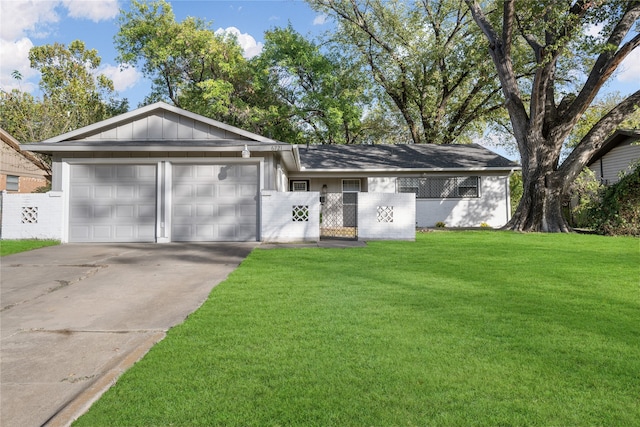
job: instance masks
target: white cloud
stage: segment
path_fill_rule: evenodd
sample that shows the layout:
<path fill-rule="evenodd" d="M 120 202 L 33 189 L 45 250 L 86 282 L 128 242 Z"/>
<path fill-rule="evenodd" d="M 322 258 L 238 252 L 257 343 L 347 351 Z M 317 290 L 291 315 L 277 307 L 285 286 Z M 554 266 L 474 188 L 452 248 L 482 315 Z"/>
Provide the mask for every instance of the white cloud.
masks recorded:
<path fill-rule="evenodd" d="M 124 91 L 136 85 L 142 78 L 142 74 L 137 71 L 133 66 L 116 66 L 108 64 L 100 67 L 99 72 L 113 81 L 115 90 L 119 92 Z"/>
<path fill-rule="evenodd" d="M 326 14 L 321 14 L 319 15 L 318 15 L 314 18 L 313 23 L 314 26 L 319 25 L 324 25 L 326 22 L 328 18 L 328 15 Z"/>
<path fill-rule="evenodd" d="M 97 22 L 114 18 L 119 12 L 118 0 L 64 0 L 63 4 L 68 10 L 68 15 L 73 18 L 85 18 Z"/>
<path fill-rule="evenodd" d="M 218 35 L 220 34 L 231 35 L 235 36 L 244 53 L 243 56 L 248 59 L 249 59 L 258 55 L 261 53 L 264 45 L 260 42 L 257 42 L 254 37 L 253 37 L 247 33 L 241 33 L 239 29 L 235 27 L 229 27 L 225 29 L 220 28 L 214 32 Z"/>
<path fill-rule="evenodd" d="M 617 80 L 623 83 L 631 83 L 640 84 L 640 49 L 636 49 L 631 52 L 619 66 L 618 71 Z"/>
<path fill-rule="evenodd" d="M 32 91 L 37 85 L 26 81 L 30 78 L 37 76 L 38 72 L 30 68 L 28 57 L 28 52 L 34 46 L 30 39 L 24 37 L 14 42 L 0 39 L 0 52 L 2 52 L 2 59 L 0 62 L 0 85 L 3 90 L 9 91 L 15 88 L 20 88 L 24 91 Z M 11 76 L 14 71 L 18 71 L 22 77 L 22 81 L 18 81 Z"/>
<path fill-rule="evenodd" d="M 604 28 L 604 24 L 592 24 L 594 25 L 589 25 L 585 30 L 585 34 L 589 36 L 597 38 L 601 38 L 603 37 L 601 33 L 602 29 Z"/>
<path fill-rule="evenodd" d="M 1 19 L 0 38 L 7 40 L 15 40 L 23 36 L 28 32 L 40 31 L 50 24 L 59 22 L 60 19 L 55 10 L 57 2 L 45 1 L 30 1 L 0 1 L 0 15 Z"/>
<path fill-rule="evenodd" d="M 37 83 L 28 80 L 34 79 L 40 74 L 29 67 L 28 52 L 34 45 L 32 39 L 47 37 L 50 32 L 55 30 L 60 21 L 65 8 L 69 17 L 75 19 L 88 19 L 96 22 L 115 18 L 119 12 L 118 0 L 59 0 L 55 1 L 29 0 L 19 1 L 0 1 L 0 84 L 3 90 L 18 88 L 29 93 L 36 89 Z M 121 73 L 114 73 L 114 84 L 118 80 L 119 87 L 128 87 L 131 81 L 137 78 L 134 69 Z M 15 69 L 22 75 L 22 80 L 18 81 L 11 77 Z"/>

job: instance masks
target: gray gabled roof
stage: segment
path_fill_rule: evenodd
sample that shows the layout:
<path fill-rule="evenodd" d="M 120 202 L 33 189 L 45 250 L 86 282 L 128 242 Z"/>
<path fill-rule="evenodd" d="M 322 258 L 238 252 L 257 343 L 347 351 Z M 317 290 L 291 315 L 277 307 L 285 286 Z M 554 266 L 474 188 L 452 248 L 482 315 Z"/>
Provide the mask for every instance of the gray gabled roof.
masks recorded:
<path fill-rule="evenodd" d="M 467 170 L 517 170 L 521 168 L 517 163 L 505 158 L 477 144 L 459 145 L 414 144 L 389 145 L 314 145 L 307 148 L 299 146 L 301 166 L 303 171 L 331 171 L 335 170 L 350 171 L 388 171 L 409 170 L 432 171 Z"/>

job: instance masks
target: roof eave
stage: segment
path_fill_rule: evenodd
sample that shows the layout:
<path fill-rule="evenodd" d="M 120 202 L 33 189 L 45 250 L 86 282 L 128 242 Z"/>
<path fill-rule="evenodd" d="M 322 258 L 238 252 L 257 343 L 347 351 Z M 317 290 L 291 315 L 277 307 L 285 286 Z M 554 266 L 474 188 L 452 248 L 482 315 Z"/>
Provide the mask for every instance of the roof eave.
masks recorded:
<path fill-rule="evenodd" d="M 142 144 L 131 142 L 117 144 L 111 143 L 96 142 L 92 143 L 82 142 L 46 142 L 20 145 L 22 149 L 37 152 L 49 153 L 62 152 L 129 152 L 133 151 L 142 152 L 172 152 L 195 151 L 213 152 L 217 151 L 222 152 L 228 152 L 241 151 L 246 144 L 250 151 L 261 152 L 275 152 L 292 151 L 291 145 L 282 143 L 258 143 L 250 141 L 238 140 L 223 140 L 225 141 L 210 142 L 202 144 L 191 144 L 187 141 L 176 142 L 172 144 L 162 143 L 146 143 Z"/>
<path fill-rule="evenodd" d="M 329 169 L 321 168 L 312 169 L 301 167 L 300 173 L 375 173 L 411 173 L 444 172 L 511 172 L 521 170 L 521 166 L 517 165 L 512 166 L 496 167 L 462 167 L 440 168 L 380 168 L 376 169 L 362 168 L 351 168 L 347 169 L 339 168 L 333 168 Z"/>

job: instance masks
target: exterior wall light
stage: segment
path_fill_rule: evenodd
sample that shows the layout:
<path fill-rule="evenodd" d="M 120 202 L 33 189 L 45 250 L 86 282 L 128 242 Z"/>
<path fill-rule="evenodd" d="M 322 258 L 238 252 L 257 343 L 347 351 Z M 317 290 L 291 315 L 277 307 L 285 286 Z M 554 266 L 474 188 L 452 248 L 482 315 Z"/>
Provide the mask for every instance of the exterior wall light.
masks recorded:
<path fill-rule="evenodd" d="M 250 152 L 247 145 L 245 143 L 244 148 L 241 153 L 242 158 L 250 158 L 251 153 Z"/>

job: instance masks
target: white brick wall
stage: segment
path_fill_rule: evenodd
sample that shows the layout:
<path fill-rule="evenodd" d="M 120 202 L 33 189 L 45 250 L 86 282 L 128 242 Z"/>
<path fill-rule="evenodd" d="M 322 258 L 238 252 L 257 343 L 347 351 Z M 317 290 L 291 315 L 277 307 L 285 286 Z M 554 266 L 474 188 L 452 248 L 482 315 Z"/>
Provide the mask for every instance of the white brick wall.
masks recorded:
<path fill-rule="evenodd" d="M 363 240 L 415 240 L 415 216 L 416 212 L 415 195 L 406 193 L 358 193 L 358 239 Z"/>
<path fill-rule="evenodd" d="M 47 193 L 15 194 L 2 193 L 2 226 L 1 235 L 2 239 L 50 239 L 61 240 L 63 229 L 63 201 L 62 192 L 51 191 Z"/>
<path fill-rule="evenodd" d="M 316 192 L 280 192 L 263 190 L 261 195 L 262 201 L 262 214 L 261 221 L 262 225 L 261 240 L 265 242 L 314 242 L 319 240 L 320 228 L 319 224 L 320 216 L 320 194 Z"/>

